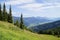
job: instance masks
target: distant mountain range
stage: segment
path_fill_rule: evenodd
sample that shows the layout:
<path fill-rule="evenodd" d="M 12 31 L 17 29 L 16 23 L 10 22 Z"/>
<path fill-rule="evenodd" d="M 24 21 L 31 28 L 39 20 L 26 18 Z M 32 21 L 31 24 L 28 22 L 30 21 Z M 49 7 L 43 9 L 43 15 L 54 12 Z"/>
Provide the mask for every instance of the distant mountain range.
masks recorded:
<path fill-rule="evenodd" d="M 41 25 L 37 25 L 35 26 L 29 27 L 30 30 L 34 32 L 38 32 L 42 30 L 52 30 L 58 32 L 56 31 L 60 31 L 60 20 L 57 21 L 48 23 L 46 23 Z"/>
<path fill-rule="evenodd" d="M 54 21 L 60 20 L 60 17 L 56 18 L 50 19 Z"/>
<path fill-rule="evenodd" d="M 26 18 L 22 18 L 24 19 L 24 23 L 26 26 L 35 25 L 48 22 L 49 22 L 53 21 L 48 18 L 42 17 L 28 17 Z M 17 19 L 20 23 L 20 17 L 13 17 L 14 22 L 16 22 Z"/>
<path fill-rule="evenodd" d="M 26 17 L 28 18 L 23 18 L 24 22 L 24 23 L 27 27 L 27 28 L 33 32 L 36 32 L 37 33 L 41 31 L 42 30 L 43 32 L 43 30 L 47 32 L 48 30 L 48 32 L 52 31 L 56 32 L 60 32 L 60 18 L 48 19 L 50 18 L 40 17 Z M 13 17 L 14 22 L 16 22 L 17 19 L 20 23 L 20 17 Z"/>

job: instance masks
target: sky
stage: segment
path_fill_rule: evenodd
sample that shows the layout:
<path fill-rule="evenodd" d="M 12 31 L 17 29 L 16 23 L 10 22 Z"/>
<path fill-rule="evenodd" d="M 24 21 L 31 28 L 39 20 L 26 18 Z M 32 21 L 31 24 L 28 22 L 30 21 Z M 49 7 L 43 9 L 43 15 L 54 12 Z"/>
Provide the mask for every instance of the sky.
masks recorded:
<path fill-rule="evenodd" d="M 9 11 L 9 7 L 11 4 L 12 10 L 12 15 L 18 17 L 20 17 L 21 13 L 22 13 L 24 17 L 42 17 L 55 18 L 60 17 L 60 0 L 0 0 L 0 2 L 2 5 L 2 7 L 5 2 L 6 6 L 6 10 Z"/>

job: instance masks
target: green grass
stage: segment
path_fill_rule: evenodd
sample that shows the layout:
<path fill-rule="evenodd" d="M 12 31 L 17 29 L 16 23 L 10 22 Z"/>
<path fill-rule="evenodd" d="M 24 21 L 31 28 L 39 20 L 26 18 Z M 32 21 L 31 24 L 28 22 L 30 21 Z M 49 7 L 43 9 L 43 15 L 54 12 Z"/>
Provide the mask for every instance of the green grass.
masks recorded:
<path fill-rule="evenodd" d="M 0 40 L 60 40 L 60 38 L 50 35 L 37 34 L 24 30 L 22 30 L 12 24 L 5 22 L 1 22 L 0 20 Z"/>

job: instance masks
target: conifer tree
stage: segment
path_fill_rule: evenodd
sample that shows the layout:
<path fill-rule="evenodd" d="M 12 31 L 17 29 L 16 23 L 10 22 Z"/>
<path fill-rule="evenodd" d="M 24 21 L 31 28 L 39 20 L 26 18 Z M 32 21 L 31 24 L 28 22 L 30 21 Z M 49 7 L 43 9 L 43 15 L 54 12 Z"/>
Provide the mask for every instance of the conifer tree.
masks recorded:
<path fill-rule="evenodd" d="M 12 14 L 11 5 L 10 5 L 8 17 L 8 22 L 13 23 Z"/>
<path fill-rule="evenodd" d="M 5 3 L 4 2 L 3 9 L 3 21 L 7 21 L 7 15 Z"/>
<path fill-rule="evenodd" d="M 13 24 L 19 27 L 19 24 L 18 20 Z"/>
<path fill-rule="evenodd" d="M 24 29 L 23 19 L 23 15 L 21 13 L 20 22 L 20 28 L 23 29 Z"/>
<path fill-rule="evenodd" d="M 1 4 L 0 5 L 0 22 L 2 19 L 2 15 Z"/>

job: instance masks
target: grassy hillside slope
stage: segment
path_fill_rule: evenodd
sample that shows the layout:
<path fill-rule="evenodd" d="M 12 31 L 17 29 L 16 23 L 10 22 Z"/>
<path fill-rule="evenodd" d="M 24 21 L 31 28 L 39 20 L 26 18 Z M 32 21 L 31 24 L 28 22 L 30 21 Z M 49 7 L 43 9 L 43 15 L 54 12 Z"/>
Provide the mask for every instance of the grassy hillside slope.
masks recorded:
<path fill-rule="evenodd" d="M 24 31 L 20 29 L 12 24 L 5 22 L 1 22 L 0 20 L 0 40 L 60 40 L 60 38 L 55 37 L 51 35 L 44 35 L 40 34 L 40 35 L 33 33 L 30 32 L 25 30 Z"/>

